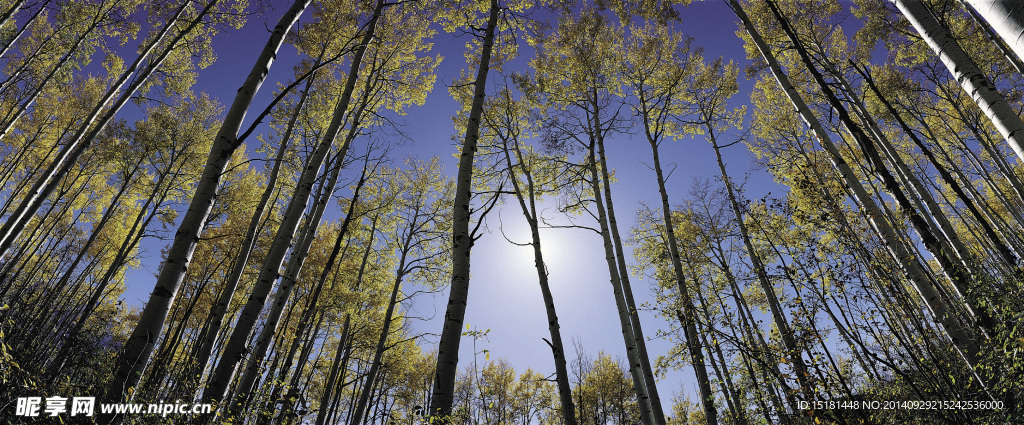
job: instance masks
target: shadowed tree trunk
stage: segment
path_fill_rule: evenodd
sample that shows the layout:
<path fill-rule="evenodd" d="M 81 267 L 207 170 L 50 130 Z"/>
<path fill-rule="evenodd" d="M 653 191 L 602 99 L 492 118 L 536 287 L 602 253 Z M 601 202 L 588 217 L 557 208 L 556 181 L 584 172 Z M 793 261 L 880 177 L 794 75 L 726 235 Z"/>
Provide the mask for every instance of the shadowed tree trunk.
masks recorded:
<path fill-rule="evenodd" d="M 442 423 L 450 423 L 454 396 L 455 383 L 458 371 L 458 357 L 470 281 L 470 255 L 474 240 L 469 228 L 471 216 L 470 204 L 472 196 L 472 184 L 474 169 L 474 159 L 477 148 L 481 118 L 486 92 L 486 84 L 497 31 L 499 9 L 498 0 L 490 0 L 490 8 L 481 47 L 480 60 L 474 83 L 474 92 L 459 162 L 453 211 L 452 244 L 452 273 L 449 297 L 443 328 L 439 342 L 434 382 L 428 412 L 429 417 L 438 419 Z"/>
<path fill-rule="evenodd" d="M 575 408 L 572 398 L 572 391 L 569 381 L 560 327 L 549 282 L 547 267 L 544 260 L 539 231 L 539 215 L 536 208 L 537 188 L 532 167 L 535 162 L 534 157 L 525 155 L 516 136 L 518 129 L 512 129 L 513 121 L 517 121 L 522 117 L 502 116 L 494 126 L 500 137 L 506 165 L 514 191 L 514 195 L 530 228 L 534 263 L 545 307 L 551 341 L 546 341 L 551 348 L 556 370 L 555 379 L 559 394 L 562 417 L 566 425 L 577 425 Z M 507 102 L 512 102 L 507 91 L 503 91 Z M 502 125 L 507 125 L 507 134 L 501 134 Z M 515 151 L 516 165 L 512 163 L 512 151 Z M 513 105 L 504 105 L 512 111 Z M 523 181 L 520 184 L 520 174 Z"/>

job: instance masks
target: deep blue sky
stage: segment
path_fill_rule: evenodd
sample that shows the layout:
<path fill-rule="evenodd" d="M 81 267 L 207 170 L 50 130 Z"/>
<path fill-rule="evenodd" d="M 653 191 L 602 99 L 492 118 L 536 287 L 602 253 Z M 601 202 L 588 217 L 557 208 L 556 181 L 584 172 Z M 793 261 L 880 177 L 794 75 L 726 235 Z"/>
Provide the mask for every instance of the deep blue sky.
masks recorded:
<path fill-rule="evenodd" d="M 477 329 L 491 329 L 488 340 L 478 342 L 477 349 L 488 349 L 493 357 L 505 357 L 520 373 L 527 368 L 546 374 L 554 373 L 549 348 L 541 339 L 548 337 L 546 319 L 529 248 L 512 246 L 497 232 L 482 237 L 473 250 L 472 277 L 466 323 Z M 599 235 L 584 230 L 550 229 L 542 232 L 555 300 L 570 360 L 572 338 L 578 338 L 593 357 L 599 350 L 623 358 L 625 353 Z M 439 68 L 438 82 L 423 107 L 409 107 L 405 130 L 415 140 L 392 151 L 397 161 L 408 154 L 423 158 L 441 156 L 448 172 L 454 174 L 457 148 L 451 139 L 457 132 L 450 117 L 458 110 L 443 84 L 454 80 L 465 65 L 463 54 L 464 39 L 440 32 L 435 39 L 434 52 L 446 56 Z M 200 73 L 195 91 L 206 92 L 227 106 L 264 45 L 269 32 L 290 2 L 277 1 L 265 16 L 251 16 L 243 29 L 220 34 L 213 42 L 218 61 Z M 627 236 L 641 201 L 656 207 L 660 202 L 653 172 L 646 164 L 650 163 L 650 149 L 645 140 L 619 136 L 609 144 L 610 166 L 614 168 L 618 182 L 613 185 L 613 194 L 623 237 Z M 681 11 L 682 22 L 676 28 L 693 37 L 695 46 L 704 47 L 707 60 L 720 56 L 736 61 L 741 68 L 747 64 L 741 40 L 736 36 L 737 20 L 722 1 L 697 1 Z M 672 162 L 678 167 L 667 184 L 672 203 L 681 203 L 694 178 L 715 179 L 718 173 L 711 144 L 699 138 L 664 144 L 661 155 L 667 169 Z M 130 272 L 124 297 L 129 304 L 142 305 L 151 291 L 163 241 L 148 240 L 141 270 Z M 748 197 L 755 198 L 777 189 L 767 172 L 752 170 L 750 157 L 741 143 L 723 151 L 732 177 L 737 180 L 749 172 Z M 255 101 L 249 120 L 269 101 L 277 81 L 289 81 L 296 58 L 294 49 L 286 45 Z M 414 314 L 436 316 L 434 321 L 413 324 L 417 331 L 439 333 L 447 297 L 447 293 L 423 296 L 415 300 Z M 684 391 L 695 401 L 696 389 L 688 369 L 670 374 L 658 384 L 667 410 L 673 393 Z M 507 234 L 525 242 L 525 224 L 516 205 L 499 211 Z M 638 304 L 652 301 L 650 282 L 634 275 L 631 279 Z M 665 320 L 645 311 L 641 315 L 647 336 L 667 327 Z M 740 92 L 732 99 L 735 105 L 747 104 L 753 83 L 740 75 Z M 651 359 L 669 350 L 667 341 L 655 340 L 649 343 Z M 472 362 L 472 339 L 463 340 L 462 365 Z M 489 226 L 497 231 L 497 212 Z M 722 141 L 728 143 L 735 134 L 727 134 Z"/>

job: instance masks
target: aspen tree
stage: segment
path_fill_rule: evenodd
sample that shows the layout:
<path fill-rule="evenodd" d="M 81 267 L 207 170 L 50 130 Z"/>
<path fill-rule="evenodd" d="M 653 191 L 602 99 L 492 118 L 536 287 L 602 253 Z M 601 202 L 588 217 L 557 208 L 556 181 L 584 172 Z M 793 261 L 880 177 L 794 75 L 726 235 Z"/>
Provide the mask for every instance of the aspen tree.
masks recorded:
<path fill-rule="evenodd" d="M 28 222 L 88 148 L 117 113 L 161 66 L 164 62 L 193 31 L 204 21 L 206 16 L 219 1 L 211 0 L 185 27 L 163 46 L 164 39 L 186 11 L 187 2 L 177 9 L 174 16 L 168 19 L 158 33 L 142 50 L 133 63 L 124 70 L 95 105 L 68 142 L 53 159 L 19 205 L 0 229 L 0 260 L 6 256 L 11 246 L 24 230 Z M 121 90 L 127 83 L 127 88 Z M 120 96 L 115 97 L 120 91 Z"/>
<path fill-rule="evenodd" d="M 22 24 L 21 29 L 18 30 L 0 45 L 0 58 L 3 58 L 10 49 L 42 13 L 51 0 L 46 0 L 43 4 L 39 5 L 34 13 Z M 25 0 L 18 0 L 12 7 L 0 20 L 0 29 L 2 29 L 11 18 L 16 10 L 25 4 Z M 7 81 L 3 83 L 6 85 Z M 9 81 L 11 76 L 9 76 Z"/>
<path fill-rule="evenodd" d="M 209 361 L 215 342 L 220 332 L 224 317 L 253 250 L 257 241 L 257 234 L 268 204 L 277 187 L 277 183 L 281 170 L 284 155 L 287 151 L 296 122 L 305 104 L 316 77 L 311 77 L 306 82 L 305 89 L 296 105 L 283 134 L 263 193 L 252 215 L 241 246 L 230 271 L 226 278 L 218 300 L 211 310 L 209 316 L 209 323 L 202 338 L 193 360 L 196 378 L 199 377 Z"/>
<path fill-rule="evenodd" d="M 827 151 L 829 160 L 838 171 L 860 205 L 873 229 L 884 242 L 891 257 L 901 266 L 935 321 L 939 323 L 951 343 L 961 351 L 965 363 L 972 367 L 977 364 L 980 348 L 974 340 L 971 332 L 963 326 L 943 300 L 933 282 L 917 260 L 899 238 L 886 218 L 832 142 L 831 138 L 800 96 L 747 16 L 736 0 L 730 0 L 731 7 L 743 23 L 745 30 L 768 65 L 779 86 L 784 90 L 801 118 L 806 122 L 821 145 Z"/>
<path fill-rule="evenodd" d="M 622 35 L 620 29 L 609 25 L 607 18 L 595 10 L 586 10 L 580 18 L 563 17 L 557 34 L 550 40 L 541 40 L 538 58 L 534 62 L 539 83 L 553 106 L 553 119 L 548 120 L 546 132 L 553 148 L 561 149 L 564 143 L 573 141 L 588 152 L 581 169 L 587 180 L 585 192 L 594 197 L 581 202 L 593 202 L 605 247 L 610 279 L 618 311 L 631 375 L 635 380 L 634 387 L 645 424 L 661 423 L 664 419 L 648 357 L 638 315 L 633 299 L 613 205 L 610 186 L 611 174 L 607 164 L 605 140 L 611 134 L 623 131 L 626 124 L 619 107 L 622 84 L 619 78 L 622 63 L 617 57 Z"/>
<path fill-rule="evenodd" d="M 966 0 L 970 7 L 977 11 L 1014 52 L 1018 60 L 1024 60 L 1024 4 L 1013 0 Z"/>
<path fill-rule="evenodd" d="M 342 94 L 319 144 L 307 162 L 270 248 L 253 291 L 242 312 L 204 396 L 216 398 L 231 379 L 234 364 L 241 361 L 249 334 L 281 267 L 285 252 L 291 251 L 288 267 L 279 287 L 266 322 L 249 359 L 238 393 L 245 394 L 255 379 L 259 363 L 274 336 L 273 331 L 306 255 L 326 206 L 326 199 L 317 204 L 297 242 L 292 247 L 292 240 L 309 197 L 317 172 L 343 125 L 348 124 L 348 133 L 341 139 L 329 182 L 325 186 L 327 193 L 332 193 L 338 173 L 354 140 L 368 121 L 384 107 L 400 112 L 405 106 L 423 101 L 420 90 L 425 90 L 433 80 L 432 71 L 435 62 L 430 58 L 418 58 L 415 53 L 424 49 L 421 39 L 427 35 L 422 26 L 414 24 L 416 11 L 405 9 L 382 15 L 386 6 L 393 6 L 379 0 L 375 6 L 371 20 L 352 61 L 352 67 Z M 358 101 L 349 105 L 359 78 L 364 81 Z M 397 23 L 400 19 L 414 33 L 400 32 Z M 371 40 L 383 40 L 374 42 L 371 51 Z"/>
<path fill-rule="evenodd" d="M 391 335 L 402 284 L 405 279 L 429 281 L 446 270 L 438 264 L 446 261 L 447 249 L 442 247 L 449 227 L 444 212 L 450 203 L 454 187 L 451 181 L 445 179 L 441 173 L 440 164 L 436 158 L 429 162 L 407 162 L 410 169 L 398 171 L 397 182 L 392 179 L 393 190 L 396 194 L 394 201 L 395 214 L 388 220 L 397 225 L 391 244 L 398 261 L 381 329 L 373 351 L 373 358 L 367 371 L 367 376 L 355 407 L 349 419 L 349 425 L 358 425 L 364 420 L 373 383 L 381 379 L 377 375 L 381 371 L 383 355 L 388 348 L 387 343 Z"/>

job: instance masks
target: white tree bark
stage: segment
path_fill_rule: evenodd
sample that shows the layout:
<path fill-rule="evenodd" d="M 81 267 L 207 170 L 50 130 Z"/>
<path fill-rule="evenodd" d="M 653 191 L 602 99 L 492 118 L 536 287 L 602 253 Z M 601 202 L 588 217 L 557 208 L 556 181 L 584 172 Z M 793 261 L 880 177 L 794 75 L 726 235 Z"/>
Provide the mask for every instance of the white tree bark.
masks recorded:
<path fill-rule="evenodd" d="M 978 66 L 956 41 L 950 32 L 936 20 L 929 9 L 919 0 L 892 0 L 927 43 L 933 49 L 950 72 L 991 121 L 1019 158 L 1024 162 L 1024 123 Z"/>
<path fill-rule="evenodd" d="M 194 375 L 201 375 L 209 360 L 215 343 L 238 283 L 247 265 L 258 238 L 257 232 L 264 217 L 265 211 L 276 188 L 284 156 L 297 120 L 310 91 L 315 77 L 311 77 L 307 80 L 306 87 L 297 104 L 279 145 L 272 169 L 268 177 L 266 186 L 259 202 L 252 216 L 239 252 L 236 256 L 231 270 L 224 282 L 221 294 L 210 313 L 209 325 L 193 360 Z"/>
<path fill-rule="evenodd" d="M 1013 51 L 1019 59 L 1024 60 L 1024 3 L 1019 0 L 966 0 L 970 5 L 978 12 Z"/>

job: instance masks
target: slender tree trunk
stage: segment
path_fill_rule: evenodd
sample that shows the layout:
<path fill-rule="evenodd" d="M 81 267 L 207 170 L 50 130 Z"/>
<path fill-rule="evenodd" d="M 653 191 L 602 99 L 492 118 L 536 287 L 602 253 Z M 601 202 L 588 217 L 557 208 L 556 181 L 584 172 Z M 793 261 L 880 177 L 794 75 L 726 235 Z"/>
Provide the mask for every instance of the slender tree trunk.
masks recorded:
<path fill-rule="evenodd" d="M 324 425 L 327 415 L 327 410 L 331 403 L 342 365 L 342 359 L 348 343 L 347 339 L 349 332 L 351 319 L 350 314 L 346 313 L 345 316 L 341 334 L 329 374 L 321 397 L 316 419 L 316 425 Z"/>
<path fill-rule="evenodd" d="M 630 373 L 633 383 L 642 422 L 646 425 L 654 425 L 654 420 L 644 379 L 629 310 L 625 297 L 615 255 L 601 190 L 601 179 L 597 170 L 596 141 L 591 141 L 588 150 L 588 162 L 585 166 L 590 170 L 590 182 L 593 192 L 604 249 L 615 301 L 628 360 Z"/>
<path fill-rule="evenodd" d="M 686 343 L 690 356 L 691 363 L 694 368 L 701 397 L 701 402 L 707 422 L 711 424 L 718 424 L 718 413 L 714 401 L 714 396 L 701 347 L 696 325 L 696 309 L 685 276 L 679 252 L 679 248 L 671 215 L 671 210 L 659 153 L 659 141 L 654 139 L 650 133 L 645 115 L 645 126 L 647 130 L 647 138 L 652 148 L 653 162 L 661 200 L 663 222 L 674 274 L 683 305 L 682 314 L 679 315 L 686 339 Z"/>
<path fill-rule="evenodd" d="M 503 149 L 507 167 L 511 175 L 510 179 L 514 187 L 514 193 L 522 211 L 530 227 L 535 267 L 544 302 L 551 340 L 549 343 L 555 363 L 556 373 L 556 382 L 559 393 L 562 415 L 565 425 L 577 425 L 575 407 L 572 400 L 572 391 L 569 381 L 559 323 L 549 283 L 547 267 L 543 258 L 536 205 L 535 184 L 532 171 L 523 154 L 517 140 L 513 140 L 513 148 L 516 154 L 518 165 L 513 167 L 508 140 L 504 140 Z M 515 167 L 519 167 L 525 181 L 525 188 L 520 184 L 515 171 Z"/>
<path fill-rule="evenodd" d="M 901 115 L 875 85 L 869 74 L 864 71 L 863 75 L 870 88 L 886 108 L 903 130 L 938 171 L 943 180 L 954 192 L 965 205 L 982 228 L 985 235 L 991 242 L 1003 261 L 1013 269 L 1020 270 L 1018 260 L 1009 248 L 1005 245 L 969 196 L 964 191 L 959 183 L 938 160 L 931 151 L 901 117 Z"/>
<path fill-rule="evenodd" d="M 344 322 L 343 329 L 329 378 L 321 398 L 316 420 L 316 425 L 322 425 L 326 422 L 331 420 L 335 410 L 328 410 L 333 405 L 332 400 L 338 397 L 341 388 L 337 388 L 339 381 L 344 382 L 344 377 L 351 347 L 351 343 L 348 330 L 350 328 L 351 312 L 346 312 Z M 363 279 L 376 232 L 380 214 L 378 213 L 373 218 L 370 231 L 370 237 L 365 248 L 357 275 L 355 280 L 356 284 L 352 291 L 358 291 Z"/>
<path fill-rule="evenodd" d="M 471 213 L 472 184 L 481 117 L 486 93 L 486 85 L 496 34 L 500 9 L 497 0 L 490 0 L 489 16 L 482 41 L 480 60 L 474 84 L 474 92 L 460 157 L 453 211 L 453 225 L 452 274 L 444 325 L 439 342 L 434 381 L 428 413 L 429 417 L 440 419 L 441 423 L 450 423 L 454 398 L 454 390 L 458 369 L 458 358 L 470 280 L 470 255 L 474 240 L 469 228 Z"/>
<path fill-rule="evenodd" d="M 715 332 L 698 328 L 697 331 L 703 346 L 707 347 L 708 355 L 713 371 L 718 377 L 722 392 L 725 397 L 735 423 L 742 424 L 748 423 L 746 416 L 745 407 L 742 403 L 740 395 L 732 380 L 732 376 L 717 337 L 712 337 L 714 342 L 708 341 L 708 334 Z M 709 327 L 713 327 L 714 320 L 707 301 L 701 291 L 697 291 L 698 300 Z M 707 424 L 717 423 L 717 410 L 714 423 L 708 418 Z M 715 360 L 716 354 L 721 367 L 717 366 Z M 696 275 L 693 280 L 697 281 Z M 678 309 L 676 314 L 680 315 Z"/>
<path fill-rule="evenodd" d="M 2 46 L 0 46 L 0 58 L 3 58 L 10 49 L 15 43 L 24 33 L 40 14 L 45 10 L 50 0 L 46 0 L 43 4 L 39 6 L 35 12 L 10 39 L 4 41 Z M 17 0 L 16 5 L 12 7 L 10 11 L 2 18 L 0 18 L 0 29 L 3 28 L 13 15 L 13 12 L 24 4 L 26 0 Z M 27 57 L 26 62 L 29 60 Z"/>
<path fill-rule="evenodd" d="M 753 269 L 764 293 L 774 322 L 780 332 L 787 356 L 792 364 L 797 380 L 806 399 L 816 399 L 815 389 L 808 380 L 809 376 L 808 370 L 803 358 L 803 351 L 798 345 L 793 331 L 789 324 L 775 291 L 774 286 L 769 279 L 764 265 L 751 240 L 739 202 L 727 173 L 713 129 L 706 125 L 708 138 L 714 148 L 717 162 L 725 187 L 731 209 Z"/>
<path fill-rule="evenodd" d="M 332 119 L 316 150 L 311 156 L 301 175 L 294 194 L 284 214 L 284 219 L 279 227 L 253 287 L 253 291 L 241 313 L 219 362 L 211 377 L 203 396 L 205 400 L 213 401 L 222 399 L 235 372 L 235 365 L 242 360 L 249 335 L 272 287 L 280 275 L 280 269 L 286 254 L 292 246 L 293 237 L 305 210 L 316 176 L 342 127 L 359 74 L 362 60 L 375 33 L 376 27 L 384 6 L 384 0 L 378 0 L 366 32 L 357 47 L 343 91 L 333 112 Z M 338 154 L 340 167 L 351 143 L 351 137 L 347 137 Z M 352 114 L 350 134 L 358 127 L 358 115 Z M 309 220 L 307 226 L 315 227 L 317 223 Z M 302 256 L 306 254 L 302 251 L 296 251 Z"/>
<path fill-rule="evenodd" d="M 883 162 L 874 142 L 852 118 L 815 66 L 809 55 L 773 1 L 769 0 L 768 4 L 776 18 L 783 27 L 808 70 L 814 78 L 831 105 L 850 134 L 855 140 L 872 165 L 874 170 L 882 180 L 887 191 L 896 199 L 899 206 L 905 214 L 909 215 L 910 221 L 926 248 L 936 257 L 952 284 L 955 291 L 949 298 L 950 302 L 966 311 L 966 319 L 969 324 L 980 324 L 982 338 L 993 334 L 996 322 L 985 307 L 978 305 L 973 296 L 965 285 L 972 281 L 970 274 L 963 266 L 955 261 L 948 249 L 944 249 L 938 236 L 932 232 L 931 227 L 911 203 L 906 193 Z"/>
<path fill-rule="evenodd" d="M 252 328 L 255 323 L 245 323 L 240 319 L 236 327 L 207 389 L 206 399 L 220 400 L 220 393 L 210 391 L 217 391 L 216 383 L 231 383 L 236 365 L 248 351 L 249 358 L 235 389 L 234 400 L 227 413 L 237 412 L 240 403 L 247 397 L 260 373 L 260 366 L 277 331 L 284 308 L 290 302 L 291 294 L 309 250 L 314 240 L 327 205 L 333 198 L 333 193 L 351 140 L 346 140 L 346 145 L 341 148 L 334 161 L 328 162 L 329 177 L 314 202 L 312 213 L 307 216 L 305 228 L 291 251 L 286 271 L 281 280 L 262 329 L 252 349 L 246 350 L 250 331 L 242 333 L 238 329 Z M 297 189 L 288 209 L 294 211 L 296 224 L 306 208 L 306 204 L 321 161 L 317 161 L 307 167 Z M 275 274 L 264 279 L 257 279 L 257 285 L 269 281 L 268 290 L 276 279 L 283 259 L 277 260 L 268 255 L 273 260 L 270 264 L 265 260 L 261 275 L 273 269 Z M 274 243 L 291 245 L 291 239 L 294 229 L 287 229 L 283 233 L 280 228 Z M 251 298 L 245 307 L 258 306 L 257 315 L 265 303 L 265 296 L 263 299 Z M 289 224 L 289 216 L 286 212 L 282 228 Z M 333 143 L 332 139 L 327 145 L 328 150 Z M 270 253 L 275 251 L 276 246 L 271 246 Z M 241 351 L 236 351 L 236 347 L 241 347 Z"/>
<path fill-rule="evenodd" d="M 414 231 L 415 223 L 410 226 L 409 233 L 405 241 L 403 251 L 400 255 L 399 263 L 396 272 L 396 276 L 392 288 L 382 327 L 374 352 L 374 356 L 370 365 L 365 382 L 354 411 L 349 421 L 349 425 L 358 425 L 366 411 L 372 387 L 377 380 L 377 374 L 381 366 L 383 355 L 386 349 L 387 339 L 390 333 L 391 324 L 397 303 L 402 281 L 406 272 L 406 260 Z"/>
<path fill-rule="evenodd" d="M 191 202 L 176 233 L 160 271 L 154 291 L 140 315 L 138 324 L 127 341 L 117 362 L 117 368 L 104 399 L 112 401 L 123 400 L 130 389 L 136 385 L 144 370 L 161 331 L 168 312 L 191 261 L 197 243 L 211 211 L 218 192 L 218 187 L 231 156 L 237 147 L 236 138 L 244 116 L 267 74 L 286 35 L 312 0 L 297 0 L 291 8 L 283 15 L 246 80 L 239 90 L 216 137 Z M 102 422 L 110 422 L 117 419 L 111 418 Z"/>
<path fill-rule="evenodd" d="M 26 0 L 15 0 L 10 6 L 0 17 L 0 30 L 9 23 L 12 19 L 15 13 L 23 7 Z"/>
<path fill-rule="evenodd" d="M 633 334 L 636 341 L 638 363 L 634 366 L 639 367 L 644 380 L 644 390 L 651 413 L 652 425 L 665 425 L 665 417 L 658 394 L 656 383 L 646 347 L 646 340 L 643 334 L 641 323 L 635 303 L 629 277 L 629 273 L 615 215 L 611 191 L 611 181 L 604 144 L 604 134 L 600 127 L 595 125 L 597 146 L 607 218 L 607 222 L 615 249 L 616 260 L 620 277 L 620 282 L 628 310 Z M 594 120 L 596 124 L 598 116 L 594 113 Z M 592 94 L 596 100 L 596 93 Z M 595 103 L 594 110 L 598 110 Z"/>
<path fill-rule="evenodd" d="M 93 31 L 101 26 L 105 14 L 112 11 L 99 6 L 96 11 L 89 26 L 77 36 L 64 55 L 51 67 L 48 72 L 32 90 L 29 95 L 9 112 L 0 123 L 0 141 L 14 128 L 15 123 L 21 118 L 41 94 L 45 88 L 56 76 L 61 69 L 72 60 L 79 49 L 89 38 Z M 11 84 L 16 84 L 19 75 L 29 64 L 31 57 L 26 59 L 22 67 L 15 71 L 0 87 L 5 93 Z M 184 10 L 185 5 L 181 6 L 179 13 Z M 165 30 L 170 28 L 166 25 Z"/>

